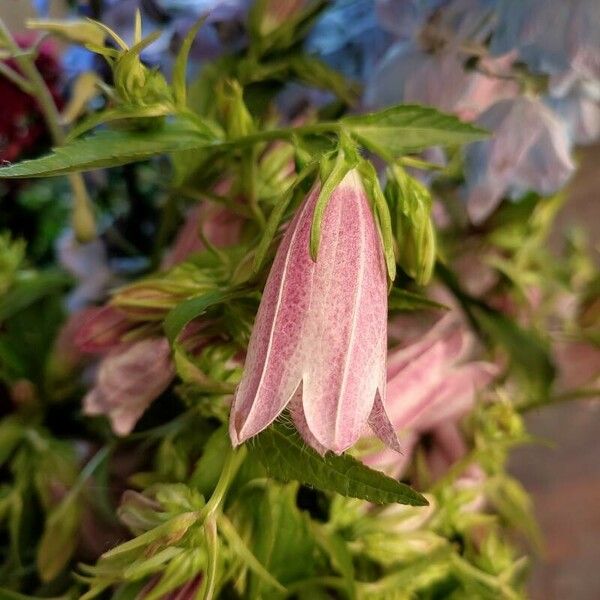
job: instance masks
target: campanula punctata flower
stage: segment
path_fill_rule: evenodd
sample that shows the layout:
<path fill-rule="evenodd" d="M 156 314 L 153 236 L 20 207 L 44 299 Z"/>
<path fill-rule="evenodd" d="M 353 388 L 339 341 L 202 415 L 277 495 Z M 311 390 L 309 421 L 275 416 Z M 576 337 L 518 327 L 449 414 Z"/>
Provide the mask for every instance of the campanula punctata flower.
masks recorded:
<path fill-rule="evenodd" d="M 352 446 L 360 437 L 367 424 L 389 445 L 397 448 L 397 440 L 384 408 L 387 319 L 387 282 L 381 241 L 367 198 L 357 171 L 352 169 L 332 193 L 322 220 L 319 252 L 315 262 L 309 254 L 309 241 L 313 214 L 320 189 L 316 185 L 298 210 L 283 237 L 266 284 L 249 345 L 244 374 L 235 396 L 230 419 L 230 434 L 234 445 L 241 444 L 270 425 L 287 406 L 298 430 L 307 443 L 321 453 L 329 450 L 340 453 Z"/>

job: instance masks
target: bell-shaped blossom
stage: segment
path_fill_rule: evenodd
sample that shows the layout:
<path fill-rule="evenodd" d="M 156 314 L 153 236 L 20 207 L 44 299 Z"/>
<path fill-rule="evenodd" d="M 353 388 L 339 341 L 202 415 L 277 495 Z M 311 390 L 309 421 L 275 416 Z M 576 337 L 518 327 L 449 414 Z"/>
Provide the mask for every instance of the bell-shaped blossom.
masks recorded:
<path fill-rule="evenodd" d="M 528 191 L 534 191 L 544 195 L 551 195 L 564 186 L 574 171 L 574 165 L 570 153 L 570 143 L 566 125 L 539 98 L 523 96 L 517 98 L 500 101 L 485 112 L 478 120 L 478 124 L 492 132 L 492 136 L 484 141 L 474 143 L 467 147 L 465 157 L 466 196 L 469 215 L 474 223 L 480 223 L 486 219 L 505 196 L 518 197 Z"/>
<path fill-rule="evenodd" d="M 107 415 L 110 419 L 113 431 L 119 435 L 126 435 L 131 431 L 140 417 L 154 399 L 167 389 L 174 376 L 169 343 L 165 338 L 148 338 L 114 350 L 103 359 L 99 366 L 95 385 L 84 398 L 84 412 L 89 415 Z"/>
<path fill-rule="evenodd" d="M 397 476 L 403 472 L 411 458 L 411 452 L 422 434 L 449 423 L 455 423 L 472 409 L 477 393 L 490 383 L 499 371 L 493 363 L 466 360 L 472 352 L 475 341 L 472 334 L 459 321 L 453 313 L 437 322 L 428 332 L 416 339 L 391 351 L 388 356 L 387 377 L 387 408 L 389 417 L 400 438 L 403 454 L 400 458 L 386 449 L 363 459 L 369 464 Z"/>
<path fill-rule="evenodd" d="M 266 428 L 288 407 L 299 431 L 307 442 L 319 451 L 343 452 L 357 441 L 367 422 L 387 444 L 398 445 L 384 409 L 387 314 L 387 282 L 380 237 L 372 215 L 368 200 L 357 172 L 351 171 L 332 193 L 323 217 L 318 258 L 313 262 L 309 252 L 311 224 L 319 190 L 317 185 L 301 205 L 283 237 L 266 284 L 249 345 L 244 374 L 235 396 L 230 419 L 230 433 L 233 444 L 238 445 Z"/>

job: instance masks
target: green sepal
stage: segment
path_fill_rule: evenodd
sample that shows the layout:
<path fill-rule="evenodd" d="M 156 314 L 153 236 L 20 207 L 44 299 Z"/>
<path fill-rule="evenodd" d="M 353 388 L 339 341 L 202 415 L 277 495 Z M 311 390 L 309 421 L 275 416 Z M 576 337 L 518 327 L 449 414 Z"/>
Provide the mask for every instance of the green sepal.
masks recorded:
<path fill-rule="evenodd" d="M 322 183 L 320 191 L 316 202 L 311 226 L 310 237 L 310 254 L 313 261 L 317 261 L 318 251 L 320 243 L 322 222 L 324 214 L 331 196 L 334 191 L 348 173 L 358 164 L 359 158 L 358 153 L 353 149 L 348 153 L 345 148 L 340 147 L 334 159 L 327 157 L 322 160 L 320 166 L 320 179 Z"/>
<path fill-rule="evenodd" d="M 208 18 L 205 14 L 195 22 L 189 30 L 183 40 L 179 51 L 177 55 L 173 69 L 172 84 L 174 101 L 176 106 L 181 109 L 187 106 L 186 70 L 190 51 L 194 41 L 200 29 Z"/>
<path fill-rule="evenodd" d="M 389 207 L 380 186 L 376 171 L 371 162 L 366 160 L 360 162 L 358 169 L 362 177 L 363 184 L 369 197 L 372 201 L 375 215 L 383 246 L 386 266 L 389 280 L 393 282 L 396 275 L 396 262 L 393 231 Z"/>

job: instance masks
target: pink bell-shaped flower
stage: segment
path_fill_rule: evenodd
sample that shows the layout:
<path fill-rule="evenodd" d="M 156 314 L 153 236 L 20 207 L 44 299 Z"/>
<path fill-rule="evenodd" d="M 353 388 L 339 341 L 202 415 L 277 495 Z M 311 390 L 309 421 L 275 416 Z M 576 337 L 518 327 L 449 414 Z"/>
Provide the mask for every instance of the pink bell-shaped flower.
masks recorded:
<path fill-rule="evenodd" d="M 244 374 L 235 396 L 230 419 L 230 435 L 234 445 L 241 444 L 267 427 L 288 407 L 298 430 L 307 443 L 323 454 L 327 449 L 339 454 L 352 446 L 360 437 L 367 423 L 389 445 L 398 448 L 397 440 L 384 408 L 386 376 L 387 284 L 381 240 L 362 183 L 356 170 L 351 170 L 332 193 L 323 216 L 318 257 L 314 262 L 308 252 L 312 219 L 320 189 L 316 185 L 301 206 L 283 237 L 266 284 L 249 345 Z"/>

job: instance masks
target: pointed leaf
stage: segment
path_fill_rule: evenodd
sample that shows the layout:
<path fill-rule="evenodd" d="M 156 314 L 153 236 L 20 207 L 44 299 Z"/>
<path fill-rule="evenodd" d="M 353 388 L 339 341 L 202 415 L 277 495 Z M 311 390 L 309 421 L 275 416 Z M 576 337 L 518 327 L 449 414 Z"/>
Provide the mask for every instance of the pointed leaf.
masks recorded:
<path fill-rule="evenodd" d="M 183 150 L 191 150 L 209 146 L 215 141 L 201 134 L 189 124 L 180 122 L 167 124 L 162 129 L 145 132 L 111 131 L 101 131 L 85 138 L 76 140 L 64 146 L 56 148 L 51 154 L 43 157 L 0 168 L 0 178 L 17 178 L 54 176 L 100 168 L 116 166 L 147 159 L 153 156 Z"/>
<path fill-rule="evenodd" d="M 252 449 L 272 477 L 284 481 L 295 480 L 318 489 L 329 491 L 379 504 L 398 503 L 424 507 L 428 502 L 423 496 L 408 486 L 367 467 L 349 455 L 336 455 L 329 453 L 323 457 L 306 445 L 296 433 L 280 424 L 275 424 L 256 437 Z"/>
<path fill-rule="evenodd" d="M 340 121 L 353 137 L 368 149 L 386 158 L 422 150 L 432 146 L 462 144 L 479 140 L 487 136 L 485 131 L 470 124 L 460 121 L 457 117 L 442 113 L 432 108 L 415 105 L 401 105 L 371 114 L 346 117 Z"/>
<path fill-rule="evenodd" d="M 193 43 L 200 29 L 208 17 L 204 15 L 194 23 L 184 38 L 177 56 L 173 70 L 173 77 L 172 86 L 176 105 L 182 108 L 186 107 L 186 70 L 188 61 L 188 57 Z"/>

